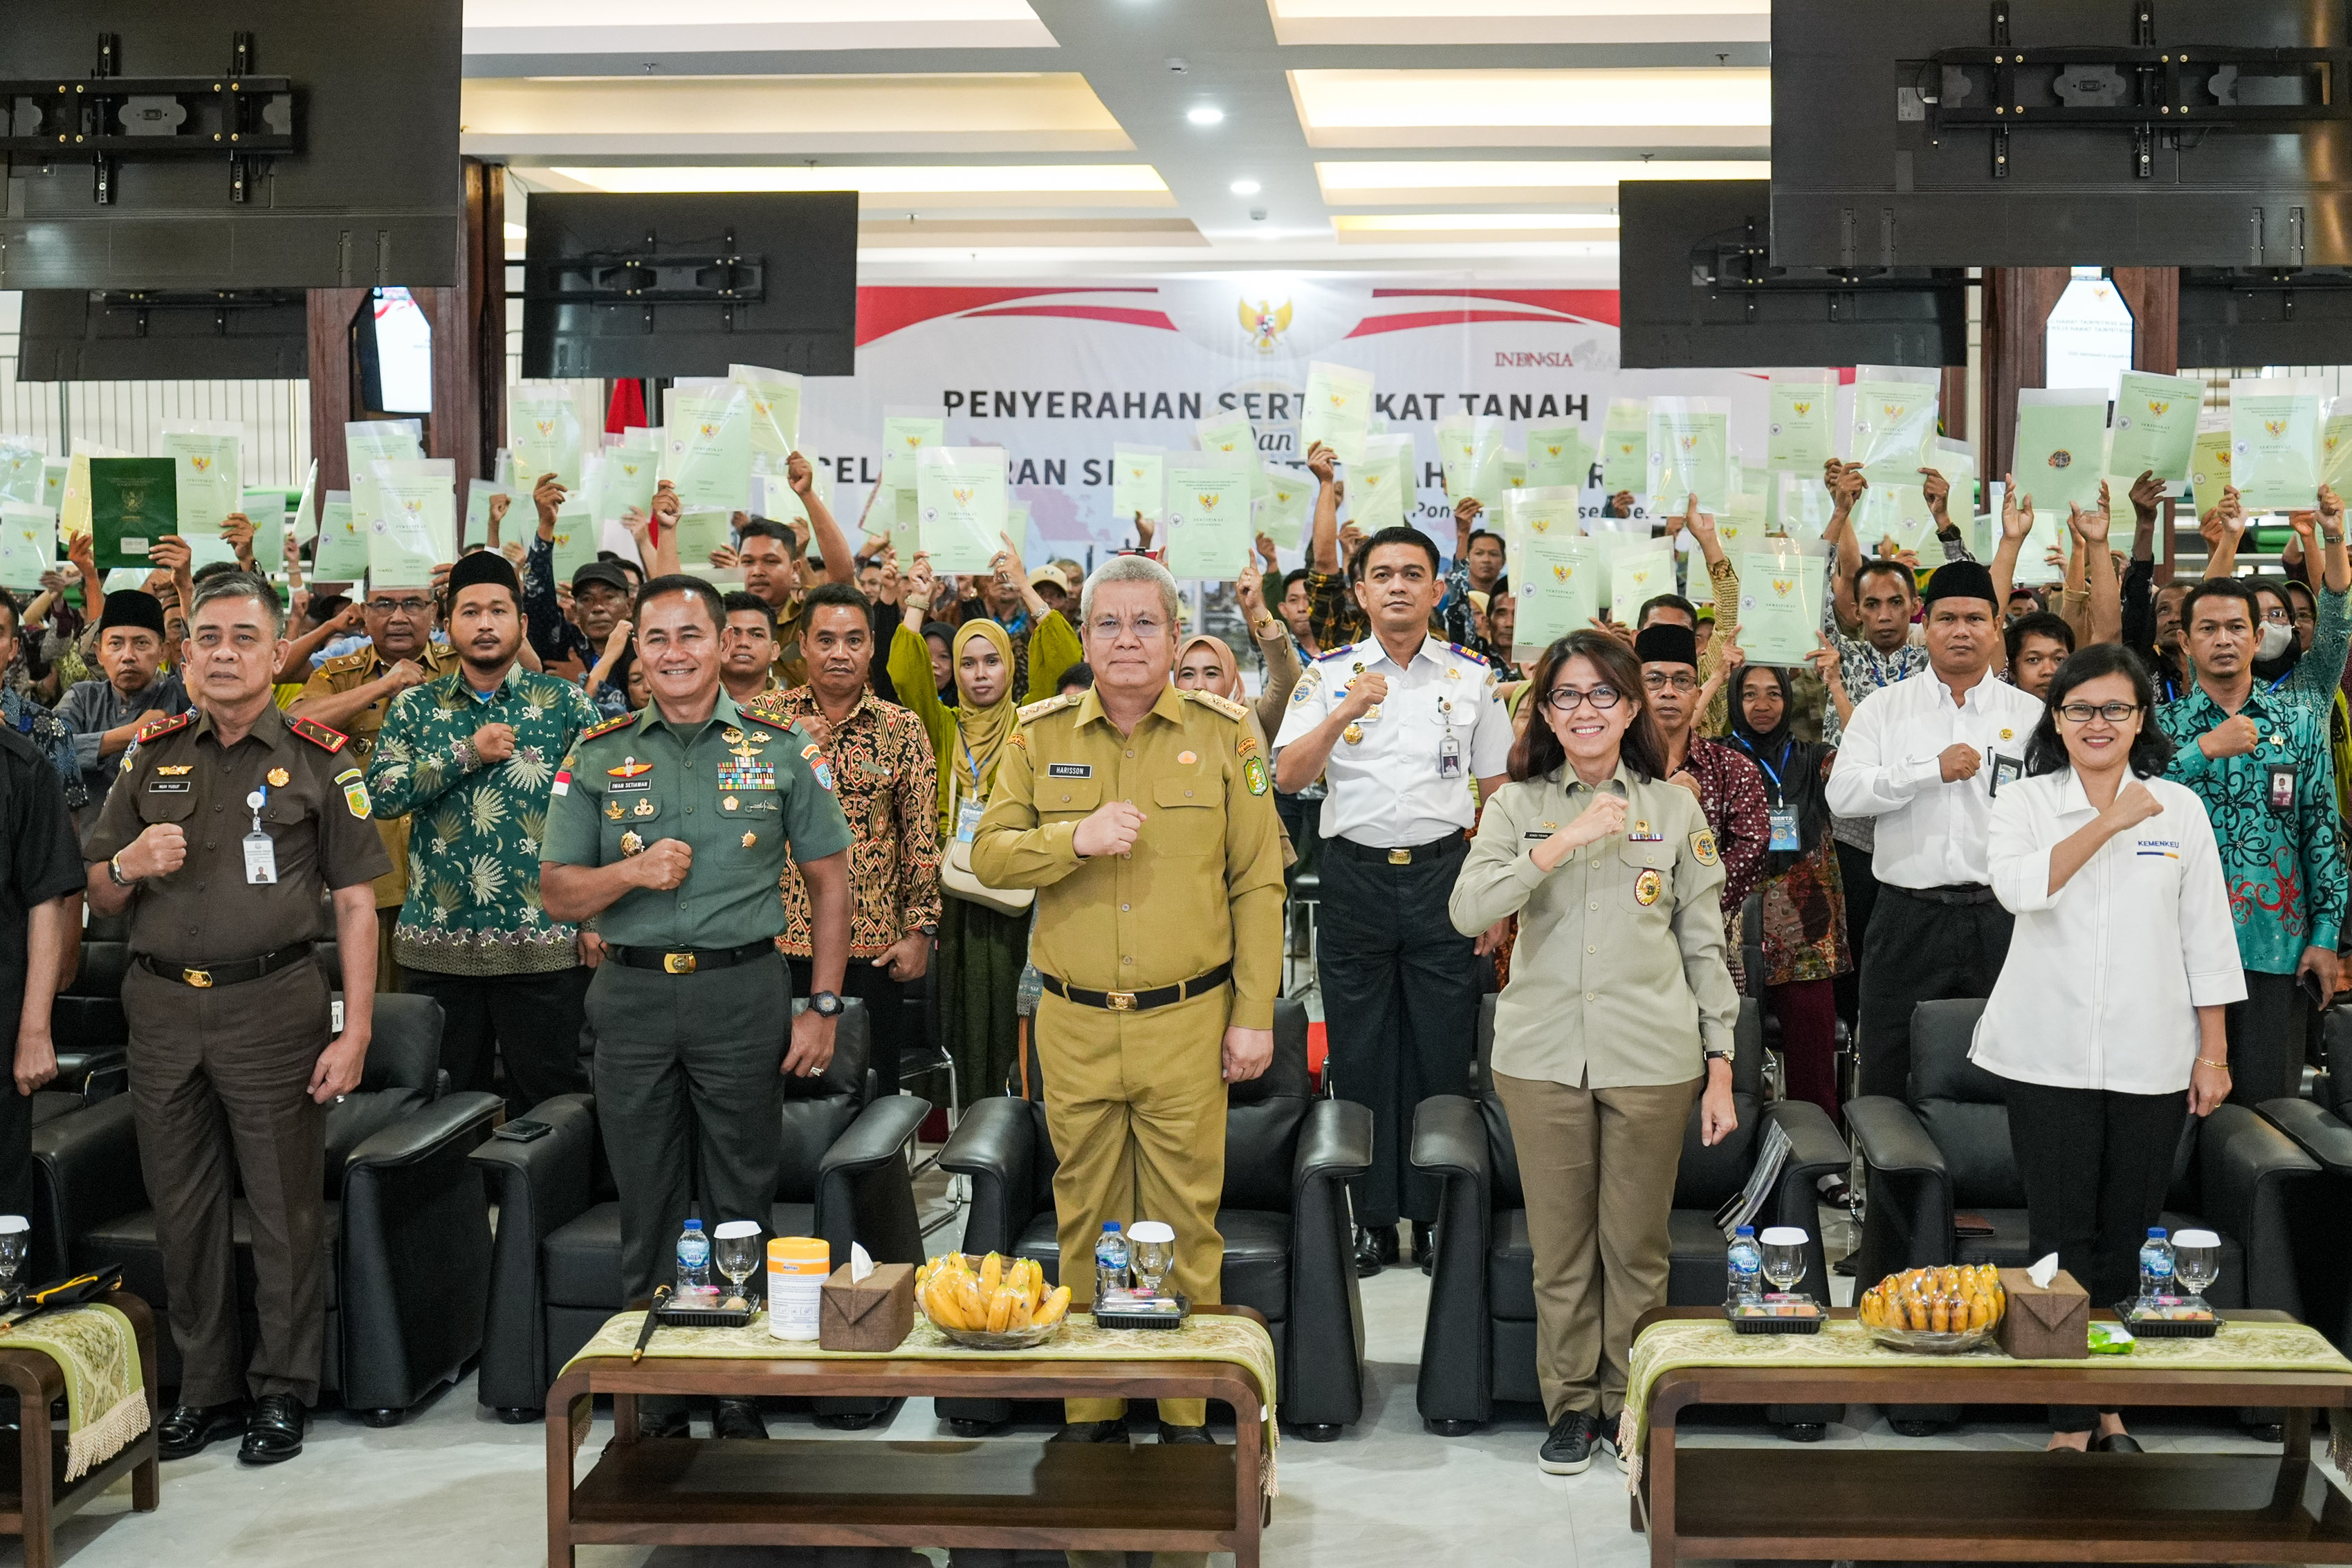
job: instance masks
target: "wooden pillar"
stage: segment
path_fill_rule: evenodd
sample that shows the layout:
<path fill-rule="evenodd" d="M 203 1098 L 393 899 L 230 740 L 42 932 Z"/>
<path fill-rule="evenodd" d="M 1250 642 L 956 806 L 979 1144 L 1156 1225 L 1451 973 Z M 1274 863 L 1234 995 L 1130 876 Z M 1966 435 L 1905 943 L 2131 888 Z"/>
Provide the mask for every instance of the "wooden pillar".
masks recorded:
<path fill-rule="evenodd" d="M 359 312 L 371 307 L 372 289 L 362 288 L 314 288 L 307 291 L 308 348 L 312 453 L 318 465 L 320 496 L 312 497 L 314 507 L 322 507 L 324 491 L 349 489 L 344 429 L 358 404 L 352 329 Z"/>
<path fill-rule="evenodd" d="M 2135 317 L 2134 369 L 2167 375 L 2179 373 L 2179 269 L 2174 267 L 2116 268 L 2112 276 L 2119 294 Z M 2173 577 L 2176 540 L 2174 523 L 2175 503 L 2168 497 L 2159 515 L 2155 553 L 2158 584 L 2168 583 Z M 2111 529 L 2110 540 L 2120 549 L 2129 549 L 2128 541 L 2118 538 L 2119 526 Z"/>
<path fill-rule="evenodd" d="M 2008 472 L 2011 461 L 2018 390 L 2045 385 L 2044 342 L 2047 319 L 2071 277 L 2066 267 L 1987 269 L 1983 276 L 1984 318 L 1982 331 L 1986 480 L 2000 480 Z"/>

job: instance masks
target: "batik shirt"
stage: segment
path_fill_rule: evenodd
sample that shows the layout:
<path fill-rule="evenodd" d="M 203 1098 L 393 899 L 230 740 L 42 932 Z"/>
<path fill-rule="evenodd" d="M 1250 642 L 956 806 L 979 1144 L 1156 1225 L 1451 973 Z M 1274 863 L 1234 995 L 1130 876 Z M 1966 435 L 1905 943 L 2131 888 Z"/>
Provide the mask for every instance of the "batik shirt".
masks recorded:
<path fill-rule="evenodd" d="M 369 763 L 366 783 L 378 816 L 410 816 L 408 890 L 394 931 L 394 957 L 402 967 L 438 973 L 486 976 L 550 972 L 576 964 L 576 927 L 546 917 L 540 887 L 542 840 L 556 769 L 581 734 L 601 719 L 580 689 L 557 676 L 528 672 L 517 665 L 485 699 L 457 671 L 401 693 L 389 708 Z M 488 723 L 504 723 L 515 731 L 515 749 L 504 763 L 485 764 L 471 746 L 473 734 Z"/>
<path fill-rule="evenodd" d="M 74 737 L 60 718 L 45 706 L 11 689 L 0 690 L 0 724 L 20 734 L 46 757 L 60 779 L 68 810 L 79 810 L 89 803 L 89 794 L 77 758 Z"/>
<path fill-rule="evenodd" d="M 527 549 L 521 575 L 522 602 L 529 639 L 543 664 L 558 664 L 569 660 L 579 663 L 584 674 L 593 669 L 603 653 L 562 613 L 555 589 L 552 566 L 553 540 L 539 538 L 534 533 Z M 602 716 L 615 717 L 628 711 L 625 681 L 609 679 L 601 685 L 592 702 Z"/>
<path fill-rule="evenodd" d="M 2254 722 L 2261 739 L 2252 753 L 2217 760 L 2205 757 L 2198 740 L 2230 716 L 2200 687 L 2159 709 L 2158 723 L 2178 748 L 2167 776 L 2192 789 L 2204 802 L 2215 832 L 2243 966 L 2251 972 L 2293 974 L 2305 947 L 2336 947 L 2347 902 L 2347 869 L 2338 837 L 2329 749 L 2324 719 L 2256 688 L 2239 712 Z M 2273 766 L 2292 766 L 2295 770 L 2283 810 L 2271 805 Z"/>

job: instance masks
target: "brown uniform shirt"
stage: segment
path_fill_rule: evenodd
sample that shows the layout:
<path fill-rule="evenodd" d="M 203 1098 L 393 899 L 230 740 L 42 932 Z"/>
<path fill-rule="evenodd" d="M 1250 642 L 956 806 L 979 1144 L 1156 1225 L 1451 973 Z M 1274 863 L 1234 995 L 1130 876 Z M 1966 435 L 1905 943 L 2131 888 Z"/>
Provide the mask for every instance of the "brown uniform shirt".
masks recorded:
<path fill-rule="evenodd" d="M 382 677 L 396 661 L 384 660 L 372 646 L 326 662 L 316 670 L 296 701 L 342 694 Z M 377 880 L 375 903 L 379 909 L 397 909 L 404 903 L 407 888 L 409 819 L 404 815 L 376 822 L 392 869 Z M 385 721 L 393 697 L 385 695 L 350 717 L 341 728 L 351 741 L 346 752 L 352 765 L 366 769 L 378 735 Z M 456 670 L 458 659 L 451 643 L 431 641 L 415 661 L 433 677 Z"/>
<path fill-rule="evenodd" d="M 341 732 L 265 707 L 246 737 L 224 748 L 209 716 L 193 713 L 151 726 L 133 744 L 83 852 L 90 862 L 108 860 L 126 847 L 151 823 L 177 822 L 186 835 L 186 861 L 177 872 L 142 882 L 129 904 L 129 946 L 134 953 L 187 966 L 227 963 L 333 935 L 328 892 L 378 879 L 387 868 L 387 854 L 373 823 L 361 770 Z M 273 841 L 278 883 L 256 885 L 247 882 L 243 841 L 254 829 L 247 795 L 264 790 L 261 827 Z"/>

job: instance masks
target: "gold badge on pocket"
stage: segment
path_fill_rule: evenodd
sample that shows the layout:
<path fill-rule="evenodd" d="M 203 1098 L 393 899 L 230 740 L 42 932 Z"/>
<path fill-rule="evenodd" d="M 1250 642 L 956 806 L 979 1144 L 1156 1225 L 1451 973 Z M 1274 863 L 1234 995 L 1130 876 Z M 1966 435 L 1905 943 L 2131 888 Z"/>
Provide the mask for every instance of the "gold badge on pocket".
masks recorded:
<path fill-rule="evenodd" d="M 1643 869 L 1637 876 L 1634 885 L 1634 893 L 1637 903 L 1645 907 L 1654 904 L 1663 894 L 1663 877 L 1656 869 Z"/>

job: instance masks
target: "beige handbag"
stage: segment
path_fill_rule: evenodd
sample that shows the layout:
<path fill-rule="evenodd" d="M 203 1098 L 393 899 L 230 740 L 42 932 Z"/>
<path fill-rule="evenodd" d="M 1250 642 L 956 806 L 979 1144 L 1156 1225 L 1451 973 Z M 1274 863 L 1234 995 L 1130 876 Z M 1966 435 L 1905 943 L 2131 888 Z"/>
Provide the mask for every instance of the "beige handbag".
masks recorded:
<path fill-rule="evenodd" d="M 1034 902 L 1034 889 L 997 889 L 982 883 L 971 868 L 970 842 L 961 830 L 961 803 L 955 785 L 951 783 L 949 818 L 950 835 L 946 854 L 942 857 L 940 876 L 943 891 L 964 901 L 973 903 L 1008 915 L 1026 915 Z"/>

